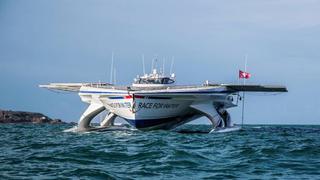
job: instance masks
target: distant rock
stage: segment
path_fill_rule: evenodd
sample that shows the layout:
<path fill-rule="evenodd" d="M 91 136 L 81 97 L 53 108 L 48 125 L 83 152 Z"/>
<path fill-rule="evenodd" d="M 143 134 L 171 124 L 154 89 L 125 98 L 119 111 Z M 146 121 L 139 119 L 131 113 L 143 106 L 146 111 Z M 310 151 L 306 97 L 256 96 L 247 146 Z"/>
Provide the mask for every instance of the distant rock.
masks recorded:
<path fill-rule="evenodd" d="M 40 113 L 30 112 L 4 110 L 0 110 L 0 123 L 26 123 L 45 124 L 43 123 L 50 124 L 66 124 L 66 123 L 59 119 L 52 119 Z"/>

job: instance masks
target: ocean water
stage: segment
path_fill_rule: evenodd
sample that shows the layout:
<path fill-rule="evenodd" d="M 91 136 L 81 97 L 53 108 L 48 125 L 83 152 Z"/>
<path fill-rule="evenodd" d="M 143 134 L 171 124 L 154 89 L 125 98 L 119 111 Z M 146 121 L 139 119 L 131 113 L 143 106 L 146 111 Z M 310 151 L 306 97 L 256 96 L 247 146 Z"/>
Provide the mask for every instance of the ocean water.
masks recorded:
<path fill-rule="evenodd" d="M 211 127 L 207 125 L 186 125 L 175 131 L 152 131 L 148 132 L 134 131 L 113 131 L 84 133 L 62 132 L 72 126 L 65 125 L 2 124 L 0 132 L 0 179 L 124 179 L 237 179 L 320 179 L 320 126 L 246 126 L 240 131 L 207 134 Z"/>

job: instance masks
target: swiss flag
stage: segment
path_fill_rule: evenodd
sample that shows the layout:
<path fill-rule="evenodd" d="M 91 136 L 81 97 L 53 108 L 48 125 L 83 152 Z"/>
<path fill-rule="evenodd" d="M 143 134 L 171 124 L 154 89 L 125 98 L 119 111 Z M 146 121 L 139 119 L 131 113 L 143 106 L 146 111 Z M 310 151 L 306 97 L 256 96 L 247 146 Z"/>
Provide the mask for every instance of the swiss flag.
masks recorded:
<path fill-rule="evenodd" d="M 251 75 L 250 73 L 239 70 L 239 78 L 241 79 L 246 78 L 244 79 L 248 79 L 252 76 Z"/>

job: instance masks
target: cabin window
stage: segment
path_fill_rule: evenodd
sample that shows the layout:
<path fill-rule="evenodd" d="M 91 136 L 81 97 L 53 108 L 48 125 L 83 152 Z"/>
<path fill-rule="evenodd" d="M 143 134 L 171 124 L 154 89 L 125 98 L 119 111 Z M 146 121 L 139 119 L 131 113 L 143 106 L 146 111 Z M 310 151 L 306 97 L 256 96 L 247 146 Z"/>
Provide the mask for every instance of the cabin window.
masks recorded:
<path fill-rule="evenodd" d="M 163 78 L 162 80 L 162 84 L 171 84 L 175 82 L 171 79 L 169 78 Z"/>
<path fill-rule="evenodd" d="M 136 82 L 139 84 L 171 84 L 175 82 L 171 79 L 169 78 L 159 78 L 157 79 L 140 79 Z"/>

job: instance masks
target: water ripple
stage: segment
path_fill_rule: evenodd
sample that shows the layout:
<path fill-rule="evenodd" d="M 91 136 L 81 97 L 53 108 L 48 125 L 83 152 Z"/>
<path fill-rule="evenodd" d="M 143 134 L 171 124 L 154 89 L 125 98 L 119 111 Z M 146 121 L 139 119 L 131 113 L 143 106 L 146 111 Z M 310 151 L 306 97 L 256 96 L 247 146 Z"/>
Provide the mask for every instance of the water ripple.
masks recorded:
<path fill-rule="evenodd" d="M 270 179 L 276 178 L 287 179 L 316 179 L 320 177 L 320 137 L 320 126 L 247 126 L 243 130 L 225 133 L 218 133 L 208 134 L 211 126 L 201 125 L 187 125 L 176 131 L 152 131 L 148 132 L 134 131 L 114 131 L 82 133 L 62 132 L 70 127 L 66 125 L 54 125 L 10 124 L 1 126 L 0 137 L 0 166 L 0 179 L 93 179 L 217 179 L 221 178 Z"/>

